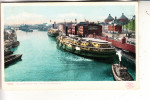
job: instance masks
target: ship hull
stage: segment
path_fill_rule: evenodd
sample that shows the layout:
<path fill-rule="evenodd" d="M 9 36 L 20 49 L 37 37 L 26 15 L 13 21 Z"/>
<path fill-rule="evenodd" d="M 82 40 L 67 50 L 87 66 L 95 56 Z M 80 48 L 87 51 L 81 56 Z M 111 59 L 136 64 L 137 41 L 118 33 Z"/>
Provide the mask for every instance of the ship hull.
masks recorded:
<path fill-rule="evenodd" d="M 4 56 L 7 56 L 13 54 L 13 52 L 11 51 L 4 51 Z"/>
<path fill-rule="evenodd" d="M 89 51 L 81 49 L 82 50 L 77 50 L 76 51 L 75 46 L 70 47 L 64 44 L 59 42 L 58 40 L 57 42 L 57 46 L 62 49 L 77 55 L 90 58 L 111 58 L 115 56 L 116 56 L 116 52 L 115 51 L 113 52 L 99 52 Z"/>
<path fill-rule="evenodd" d="M 116 68 L 113 64 L 112 66 L 112 69 L 113 77 L 115 81 L 133 81 L 133 78 L 132 77 L 127 71 L 126 76 L 127 77 L 119 77 L 116 72 Z"/>
<path fill-rule="evenodd" d="M 60 34 L 58 33 L 52 33 L 48 32 L 48 36 L 55 37 L 56 37 Z"/>
<path fill-rule="evenodd" d="M 20 42 L 19 41 L 15 41 L 17 42 L 12 43 L 12 48 L 14 48 L 18 46 L 19 46 Z"/>
<path fill-rule="evenodd" d="M 5 60 L 5 67 L 21 59 L 22 55 L 16 55 L 12 58 L 10 58 L 11 56 L 11 55 L 7 57 L 7 60 Z"/>

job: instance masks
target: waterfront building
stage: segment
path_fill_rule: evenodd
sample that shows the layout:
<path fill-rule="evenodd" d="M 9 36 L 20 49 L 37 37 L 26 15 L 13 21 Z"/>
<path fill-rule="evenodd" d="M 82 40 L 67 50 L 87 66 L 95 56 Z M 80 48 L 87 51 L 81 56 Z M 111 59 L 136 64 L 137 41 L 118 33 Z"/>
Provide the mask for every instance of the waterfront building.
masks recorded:
<path fill-rule="evenodd" d="M 64 32 L 63 26 L 64 25 L 60 24 L 58 25 L 58 29 L 62 32 Z"/>
<path fill-rule="evenodd" d="M 74 34 L 75 36 L 76 28 L 74 27 L 77 27 L 77 24 L 72 24 L 72 34 Z"/>
<path fill-rule="evenodd" d="M 128 23 L 129 21 L 129 20 L 124 14 L 123 12 L 121 16 L 118 20 L 119 22 L 119 23 L 123 25 L 124 24 Z"/>
<path fill-rule="evenodd" d="M 72 34 L 72 30 L 73 26 L 75 23 L 71 22 L 66 22 L 64 23 L 58 23 L 58 29 L 62 31 L 62 32 L 66 32 L 66 28 L 67 26 L 68 34 Z"/>
<path fill-rule="evenodd" d="M 108 24 L 104 22 L 102 22 L 98 24 L 102 26 L 102 32 L 108 33 Z"/>
<path fill-rule="evenodd" d="M 106 23 L 108 23 L 114 20 L 114 19 L 111 15 L 110 13 L 109 16 L 103 21 Z"/>
<path fill-rule="evenodd" d="M 94 23 L 84 22 L 79 22 L 81 23 L 77 24 L 78 30 L 78 35 L 80 36 L 87 37 L 91 37 L 102 36 L 102 26 L 98 24 L 96 24 L 93 22 Z"/>
<path fill-rule="evenodd" d="M 92 22 L 93 23 L 89 23 L 88 21 L 84 22 L 81 22 L 77 24 L 75 23 L 70 22 L 72 23 L 68 23 L 62 24 L 64 23 L 59 23 L 59 29 L 66 33 L 67 30 L 67 34 L 80 35 L 78 36 L 86 37 L 90 37 L 101 36 L 102 34 L 102 25 L 96 24 Z"/>
<path fill-rule="evenodd" d="M 123 12 L 121 16 L 121 17 L 117 19 L 117 17 L 115 17 L 115 20 L 109 13 L 109 16 L 104 20 L 105 24 L 105 25 L 102 26 L 106 29 L 105 30 L 104 32 L 108 33 L 106 32 L 111 33 L 122 33 L 122 31 L 125 31 L 123 27 L 121 27 L 129 22 L 129 20 L 124 14 Z"/>

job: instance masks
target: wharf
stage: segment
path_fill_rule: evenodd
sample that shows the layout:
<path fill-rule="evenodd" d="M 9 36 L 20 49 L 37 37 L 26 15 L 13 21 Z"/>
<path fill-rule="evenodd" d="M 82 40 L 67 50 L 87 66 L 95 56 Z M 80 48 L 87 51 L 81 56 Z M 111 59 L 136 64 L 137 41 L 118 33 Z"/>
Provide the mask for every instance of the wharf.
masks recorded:
<path fill-rule="evenodd" d="M 120 42 L 122 38 L 125 37 L 127 42 L 128 43 L 133 42 L 131 43 L 136 43 L 136 39 L 135 38 L 131 38 L 127 37 L 125 33 L 123 34 L 115 34 L 107 33 L 103 33 L 105 37 L 106 36 L 107 36 L 116 40 L 120 40 Z"/>

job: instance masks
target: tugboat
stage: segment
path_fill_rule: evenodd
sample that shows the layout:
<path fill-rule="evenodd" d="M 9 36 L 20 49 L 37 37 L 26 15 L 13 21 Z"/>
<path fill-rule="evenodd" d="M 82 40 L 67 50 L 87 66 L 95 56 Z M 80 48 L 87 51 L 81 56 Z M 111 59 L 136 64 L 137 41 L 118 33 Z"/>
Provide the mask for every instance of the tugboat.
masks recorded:
<path fill-rule="evenodd" d="M 17 61 L 17 60 L 21 59 L 22 55 L 23 54 L 19 54 L 15 55 L 11 55 L 3 57 L 6 59 L 4 59 L 5 61 L 4 65 L 5 63 L 5 67 L 8 65 L 12 64 L 12 63 Z"/>
<path fill-rule="evenodd" d="M 116 54 L 115 48 L 111 46 L 111 43 L 110 42 L 98 39 L 90 38 L 82 38 L 75 35 L 69 36 L 63 35 L 59 35 L 57 38 L 57 45 L 58 47 L 70 52 L 81 56 L 93 58 L 111 58 L 115 56 Z"/>
<path fill-rule="evenodd" d="M 132 76 L 128 73 L 127 67 L 122 66 L 124 65 L 118 64 L 113 64 L 112 67 L 113 76 L 115 81 L 133 81 L 133 80 Z"/>
<path fill-rule="evenodd" d="M 113 76 L 115 81 L 133 81 L 134 80 L 130 74 L 129 75 L 127 67 L 123 66 L 121 62 L 122 62 L 122 55 L 121 51 L 117 51 L 117 55 L 119 56 L 119 64 L 113 64 L 112 66 L 112 70 Z"/>

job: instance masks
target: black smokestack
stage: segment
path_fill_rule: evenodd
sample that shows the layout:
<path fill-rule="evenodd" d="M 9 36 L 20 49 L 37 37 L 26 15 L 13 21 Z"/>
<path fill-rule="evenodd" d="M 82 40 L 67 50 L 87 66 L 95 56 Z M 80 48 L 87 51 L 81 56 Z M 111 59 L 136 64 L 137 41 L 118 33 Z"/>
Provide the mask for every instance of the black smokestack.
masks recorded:
<path fill-rule="evenodd" d="M 54 25 L 53 23 L 53 27 L 54 29 Z"/>
<path fill-rule="evenodd" d="M 75 35 L 77 35 L 77 26 L 75 26 Z"/>
<path fill-rule="evenodd" d="M 68 36 L 68 27 L 66 25 L 66 36 Z"/>

